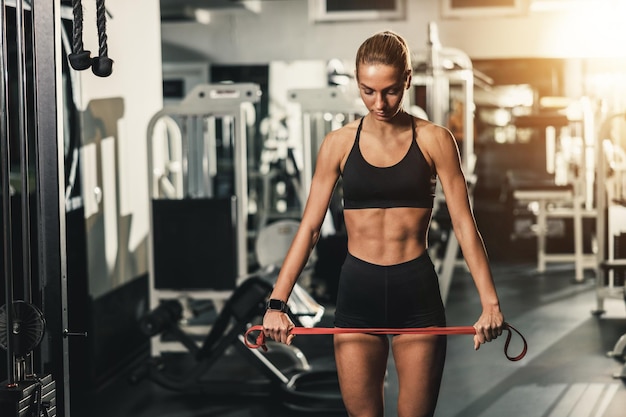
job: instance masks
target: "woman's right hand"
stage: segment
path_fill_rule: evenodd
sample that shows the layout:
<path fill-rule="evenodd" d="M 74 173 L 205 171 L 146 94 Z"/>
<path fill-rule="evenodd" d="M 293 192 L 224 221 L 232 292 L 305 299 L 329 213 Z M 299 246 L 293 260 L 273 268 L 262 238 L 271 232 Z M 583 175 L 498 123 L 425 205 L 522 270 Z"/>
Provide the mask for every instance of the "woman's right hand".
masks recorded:
<path fill-rule="evenodd" d="M 287 313 L 277 310 L 267 310 L 263 319 L 263 331 L 266 337 L 269 337 L 278 342 L 290 345 L 295 335 L 290 334 L 291 329 L 295 327 L 294 323 L 292 322 Z"/>

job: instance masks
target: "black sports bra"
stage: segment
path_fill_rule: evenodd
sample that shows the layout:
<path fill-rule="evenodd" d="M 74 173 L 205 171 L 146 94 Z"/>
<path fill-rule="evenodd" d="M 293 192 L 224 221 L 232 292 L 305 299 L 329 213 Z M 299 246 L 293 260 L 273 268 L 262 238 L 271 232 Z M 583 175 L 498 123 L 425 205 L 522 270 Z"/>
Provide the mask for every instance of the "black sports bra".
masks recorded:
<path fill-rule="evenodd" d="M 405 207 L 432 208 L 435 194 L 436 178 L 419 147 L 416 142 L 415 127 L 413 118 L 413 138 L 410 148 L 402 160 L 396 164 L 388 167 L 377 167 L 372 165 L 365 160 L 360 151 L 359 142 L 363 119 L 361 119 L 356 135 L 354 144 L 347 159 L 342 173 L 343 183 L 344 209 L 384 208 Z"/>

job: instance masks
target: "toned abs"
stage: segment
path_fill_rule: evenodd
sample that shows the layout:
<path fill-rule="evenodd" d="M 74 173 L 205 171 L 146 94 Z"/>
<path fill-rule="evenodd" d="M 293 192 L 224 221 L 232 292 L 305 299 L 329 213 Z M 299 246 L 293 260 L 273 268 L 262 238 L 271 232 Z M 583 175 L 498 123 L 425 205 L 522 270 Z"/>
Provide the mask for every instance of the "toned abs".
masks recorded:
<path fill-rule="evenodd" d="M 393 265 L 417 258 L 427 249 L 427 235 L 432 209 L 421 208 L 398 207 L 385 209 L 374 208 L 344 211 L 345 224 L 348 231 L 348 250 L 352 255 L 365 261 L 379 265 Z"/>

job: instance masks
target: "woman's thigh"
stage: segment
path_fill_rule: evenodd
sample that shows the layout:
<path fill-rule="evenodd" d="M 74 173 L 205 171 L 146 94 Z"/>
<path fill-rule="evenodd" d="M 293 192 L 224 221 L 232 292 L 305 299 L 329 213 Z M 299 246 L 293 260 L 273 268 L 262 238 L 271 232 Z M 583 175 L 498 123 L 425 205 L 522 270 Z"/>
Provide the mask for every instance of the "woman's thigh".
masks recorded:
<path fill-rule="evenodd" d="M 383 417 L 384 384 L 389 348 L 388 337 L 365 334 L 339 334 L 334 336 L 334 350 L 340 386 L 343 400 L 350 417 Z"/>
<path fill-rule="evenodd" d="M 447 340 L 445 336 L 427 335 L 413 335 L 408 334 L 393 336 L 392 349 L 397 370 L 399 387 L 398 402 L 398 417 L 421 417 L 432 416 L 434 413 L 440 388 L 446 353 L 446 344 Z"/>

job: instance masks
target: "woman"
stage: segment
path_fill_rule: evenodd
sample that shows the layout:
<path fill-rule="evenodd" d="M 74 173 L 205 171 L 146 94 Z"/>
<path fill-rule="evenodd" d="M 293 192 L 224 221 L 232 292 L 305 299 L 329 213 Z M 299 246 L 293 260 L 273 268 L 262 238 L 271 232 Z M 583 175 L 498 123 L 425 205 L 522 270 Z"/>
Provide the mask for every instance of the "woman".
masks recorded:
<path fill-rule="evenodd" d="M 445 325 L 445 315 L 435 271 L 427 252 L 427 239 L 433 204 L 436 177 L 441 182 L 455 233 L 479 293 L 482 311 L 475 325 L 474 348 L 501 335 L 504 321 L 484 247 L 471 210 L 457 145 L 448 129 L 409 115 L 402 107 L 404 93 L 410 87 L 412 70 L 409 51 L 405 40 L 396 33 L 385 31 L 373 35 L 360 46 L 356 58 L 356 78 L 362 99 L 368 110 L 367 115 L 328 134 L 321 145 L 309 195 L 299 229 L 285 259 L 273 290 L 263 322 L 265 335 L 288 345 L 294 336 L 288 334 L 293 325 L 283 307 L 319 236 L 320 228 L 339 175 L 343 178 L 344 216 L 348 239 L 348 254 L 341 271 L 334 324 L 338 327 L 425 327 Z M 367 334 L 340 334 L 334 336 L 335 357 L 343 400 L 350 417 L 383 416 L 383 389 L 390 338 Z M 401 334 L 391 337 L 391 347 L 397 369 L 399 387 L 398 416 L 432 416 L 436 405 L 445 360 L 446 336 Z"/>

